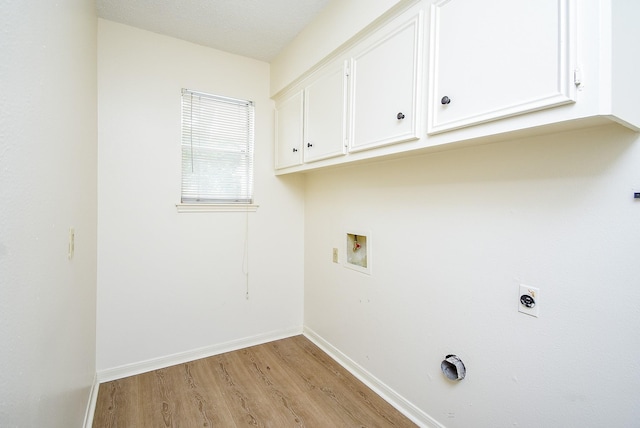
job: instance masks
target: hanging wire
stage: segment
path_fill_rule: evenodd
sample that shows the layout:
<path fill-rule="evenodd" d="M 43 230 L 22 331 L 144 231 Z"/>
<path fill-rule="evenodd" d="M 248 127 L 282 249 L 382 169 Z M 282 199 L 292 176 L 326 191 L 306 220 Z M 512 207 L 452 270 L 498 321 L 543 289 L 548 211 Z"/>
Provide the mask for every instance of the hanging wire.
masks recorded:
<path fill-rule="evenodd" d="M 245 237 L 244 260 L 244 271 L 246 282 L 246 295 L 245 293 L 246 300 L 249 300 L 249 208 L 247 205 L 245 215 Z M 249 117 L 247 121 L 248 126 L 247 129 L 247 140 L 252 142 L 254 130 L 252 126 L 253 120 Z M 253 200 L 253 193 L 251 187 L 252 177 L 247 173 L 245 185 L 248 193 L 251 199 L 251 203 Z M 245 154 L 250 165 L 253 160 L 253 155 L 252 151 L 248 150 Z M 249 116 L 253 116 L 253 108 L 251 108 L 246 111 Z"/>
<path fill-rule="evenodd" d="M 247 206 L 245 214 L 245 240 L 244 244 L 243 271 L 245 277 L 246 295 L 245 293 L 246 300 L 249 300 L 249 209 Z"/>

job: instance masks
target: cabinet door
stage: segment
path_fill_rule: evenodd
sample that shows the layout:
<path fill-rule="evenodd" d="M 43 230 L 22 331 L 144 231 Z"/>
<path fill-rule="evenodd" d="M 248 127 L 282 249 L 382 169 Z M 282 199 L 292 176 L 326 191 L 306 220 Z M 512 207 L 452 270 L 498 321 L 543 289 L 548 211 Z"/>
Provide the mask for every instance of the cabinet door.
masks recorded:
<path fill-rule="evenodd" d="M 303 92 L 299 91 L 277 105 L 275 118 L 276 122 L 276 134 L 275 139 L 276 143 L 275 154 L 275 168 L 280 169 L 301 164 L 302 160 L 303 124 Z"/>
<path fill-rule="evenodd" d="M 439 0 L 431 6 L 430 91 L 428 133 L 434 133 L 572 102 L 576 96 L 573 81 L 572 39 L 569 0 L 492 0 L 488 1 L 466 0 Z"/>
<path fill-rule="evenodd" d="M 351 69 L 351 133 L 349 141 L 349 151 L 358 151 L 419 138 L 420 134 L 419 100 L 421 99 L 422 32 L 423 12 L 413 10 L 399 17 L 373 36 L 360 52 L 353 54 Z"/>
<path fill-rule="evenodd" d="M 304 123 L 304 161 L 309 162 L 345 154 L 346 104 L 346 75 L 344 62 L 340 62 L 329 66 L 324 70 L 305 88 L 304 97 L 305 110 Z"/>

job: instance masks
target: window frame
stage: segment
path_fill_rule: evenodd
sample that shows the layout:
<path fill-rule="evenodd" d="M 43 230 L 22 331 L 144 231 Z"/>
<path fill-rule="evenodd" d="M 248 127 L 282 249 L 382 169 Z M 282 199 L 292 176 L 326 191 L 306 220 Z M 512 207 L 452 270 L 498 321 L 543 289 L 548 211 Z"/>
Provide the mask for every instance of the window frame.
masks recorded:
<path fill-rule="evenodd" d="M 254 203 L 254 196 L 255 107 L 253 101 L 233 98 L 182 88 L 181 95 L 180 157 L 181 161 L 180 176 L 180 202 L 176 204 L 178 212 L 205 212 L 214 211 L 231 212 L 238 211 L 242 212 L 255 211 L 259 205 Z M 237 179 L 230 175 L 221 180 L 223 187 L 221 193 L 214 186 L 201 188 L 198 182 L 204 177 L 217 177 L 204 171 L 191 177 L 185 177 L 185 160 L 190 157 L 192 166 L 213 167 L 220 165 L 239 169 L 240 174 Z M 238 186 L 238 192 L 227 194 L 223 184 Z M 221 130 L 219 123 L 230 124 L 234 119 L 239 123 L 231 124 L 228 131 Z M 233 158 L 234 152 L 246 157 L 234 163 Z M 198 144 L 194 145 L 194 135 L 199 135 Z M 201 108 L 194 118 L 194 107 Z M 221 122 L 221 117 L 230 117 L 229 121 Z M 246 136 L 242 125 L 246 119 Z M 201 160 L 194 164 L 194 155 Z M 216 154 L 222 155 L 220 159 L 216 159 Z M 224 154 L 231 154 L 230 159 Z M 188 111 L 189 117 L 184 116 Z M 225 183 L 227 177 L 230 181 Z"/>

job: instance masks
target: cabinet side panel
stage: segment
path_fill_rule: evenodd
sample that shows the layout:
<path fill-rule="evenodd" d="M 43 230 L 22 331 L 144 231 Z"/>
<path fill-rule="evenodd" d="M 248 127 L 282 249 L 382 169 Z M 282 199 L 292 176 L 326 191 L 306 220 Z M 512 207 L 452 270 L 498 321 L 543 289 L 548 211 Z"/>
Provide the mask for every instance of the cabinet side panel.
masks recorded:
<path fill-rule="evenodd" d="M 640 110 L 636 104 L 640 96 L 640 88 L 635 81 L 636 81 L 640 72 L 640 57 L 637 53 L 637 45 L 640 40 L 640 27 L 638 23 L 640 19 L 640 2 L 634 1 L 612 1 L 612 21 L 611 25 L 612 37 L 612 105 L 614 118 L 640 132 Z"/>

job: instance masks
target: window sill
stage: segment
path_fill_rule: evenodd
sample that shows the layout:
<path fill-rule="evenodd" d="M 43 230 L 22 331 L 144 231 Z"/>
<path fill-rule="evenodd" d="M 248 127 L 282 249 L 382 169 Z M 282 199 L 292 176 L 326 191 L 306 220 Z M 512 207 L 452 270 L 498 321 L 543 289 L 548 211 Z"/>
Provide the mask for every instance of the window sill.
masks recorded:
<path fill-rule="evenodd" d="M 210 212 L 256 212 L 259 205 L 253 204 L 188 204 L 178 203 L 176 206 L 178 213 L 187 213 Z"/>

